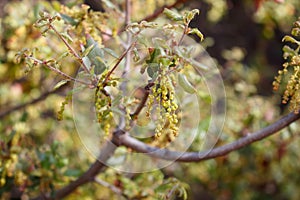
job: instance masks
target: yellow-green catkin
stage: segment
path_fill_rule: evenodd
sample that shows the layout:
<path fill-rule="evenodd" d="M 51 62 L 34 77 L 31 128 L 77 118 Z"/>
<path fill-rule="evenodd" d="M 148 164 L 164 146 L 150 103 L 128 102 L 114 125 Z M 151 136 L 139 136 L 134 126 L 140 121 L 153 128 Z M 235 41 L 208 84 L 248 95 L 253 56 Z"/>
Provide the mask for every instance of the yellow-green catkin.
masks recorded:
<path fill-rule="evenodd" d="M 111 104 L 112 104 L 110 95 L 107 92 L 104 88 L 103 84 L 103 80 L 105 79 L 106 74 L 104 73 L 98 83 L 95 93 L 95 107 L 97 120 L 104 132 L 107 137 L 110 133 L 112 127 L 113 117 L 113 113 L 111 109 Z M 105 85 L 111 86 L 115 86 L 116 84 L 112 81 Z"/>
<path fill-rule="evenodd" d="M 285 104 L 290 103 L 289 107 L 291 111 L 294 111 L 295 113 L 299 113 L 300 107 L 300 57 L 298 54 L 297 56 L 293 56 L 290 61 L 283 64 L 283 70 L 279 70 L 278 75 L 275 79 L 273 83 L 273 88 L 276 92 L 278 90 L 283 78 L 283 76 L 287 76 L 288 68 L 293 68 L 292 74 L 287 78 L 289 78 L 286 85 L 284 93 L 283 92 L 282 103 Z"/>
<path fill-rule="evenodd" d="M 163 70 L 155 82 L 154 86 L 153 86 L 148 98 L 146 115 L 150 118 L 152 106 L 155 102 L 157 105 L 154 112 L 157 116 L 156 124 L 155 133 L 154 137 L 155 139 L 152 144 L 160 147 L 164 146 L 175 139 L 178 134 L 178 127 L 179 123 L 178 114 L 178 105 L 175 96 L 175 89 L 173 85 L 172 81 L 169 76 L 167 76 L 164 70 Z"/>
<path fill-rule="evenodd" d="M 300 57 L 299 53 L 300 49 L 300 43 L 297 39 L 300 35 L 300 17 L 299 20 L 294 23 L 294 27 L 291 32 L 292 36 L 285 36 L 283 40 L 291 42 L 299 46 L 296 48 L 286 46 L 283 48 L 284 52 L 284 58 L 288 61 L 283 64 L 283 70 L 278 70 L 278 75 L 275 79 L 273 83 L 273 90 L 277 91 L 284 77 L 287 79 L 286 86 L 283 94 L 282 101 L 283 104 L 287 104 L 289 101 L 289 106 L 290 110 L 295 112 L 297 115 L 300 111 Z M 291 37 L 294 36 L 295 38 Z"/>
<path fill-rule="evenodd" d="M 72 98 L 72 94 L 68 94 L 68 96 L 67 94 L 64 100 L 61 104 L 60 109 L 57 114 L 57 118 L 59 121 L 63 120 L 63 115 L 65 108 L 65 107 Z"/>

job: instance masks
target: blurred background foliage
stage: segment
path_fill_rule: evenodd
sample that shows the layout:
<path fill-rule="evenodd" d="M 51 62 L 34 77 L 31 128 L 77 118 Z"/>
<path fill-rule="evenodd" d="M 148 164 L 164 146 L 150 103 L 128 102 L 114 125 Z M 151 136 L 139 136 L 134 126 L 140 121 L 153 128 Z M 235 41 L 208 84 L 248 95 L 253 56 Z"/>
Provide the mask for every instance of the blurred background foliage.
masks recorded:
<path fill-rule="evenodd" d="M 23 0 L 21 1 L 1 1 L 0 36 L 0 144 L 1 150 L 0 159 L 0 199 L 34 196 L 41 192 L 48 192 L 65 185 L 86 170 L 93 159 L 84 149 L 77 137 L 72 119 L 71 105 L 66 108 L 64 121 L 58 122 L 56 118 L 57 112 L 71 84 L 67 84 L 55 92 L 51 92 L 60 78 L 45 68 L 37 68 L 29 72 L 24 66 L 15 62 L 15 54 L 23 48 L 44 47 L 36 53 L 43 58 L 50 58 L 59 55 L 67 49 L 55 36 L 50 34 L 47 38 L 41 36 L 40 32 L 31 25 L 37 20 L 39 11 L 46 10 L 51 13 L 60 12 L 82 17 L 81 26 L 86 27 L 93 23 L 89 28 L 99 42 L 107 37 L 102 31 L 109 31 L 109 35 L 116 35 L 124 26 L 124 0 L 84 1 L 92 8 L 80 7 L 81 1 L 45 1 Z M 270 1 L 234 0 L 190 0 L 178 5 L 178 10 L 199 8 L 201 12 L 191 24 L 192 27 L 198 27 L 205 36 L 203 45 L 218 64 L 224 80 L 227 96 L 227 110 L 226 121 L 222 135 L 217 145 L 225 144 L 244 136 L 250 132 L 263 128 L 288 111 L 286 107 L 280 104 L 281 100 L 280 92 L 276 93 L 272 92 L 272 81 L 283 63 L 282 52 L 283 43 L 281 41 L 284 35 L 289 34 L 293 23 L 300 14 L 300 0 Z M 176 163 L 160 171 L 143 174 L 123 174 L 108 168 L 98 177 L 109 185 L 117 187 L 123 195 L 119 195 L 109 187 L 90 183 L 76 190 L 68 199 L 108 199 L 130 198 L 143 199 L 161 199 L 163 194 L 174 191 L 174 197 L 187 192 L 190 199 L 279 199 L 298 199 L 300 195 L 299 186 L 300 154 L 299 121 L 275 135 L 226 156 L 199 163 L 180 164 Z M 143 1 L 132 1 L 132 21 L 138 21 L 150 15 L 163 5 L 173 4 L 175 0 L 147 0 Z M 75 74 L 79 65 L 70 58 L 62 70 L 69 74 Z M 42 96 L 46 96 L 19 110 L 8 112 L 12 108 Z M 189 150 L 197 149 L 199 144 L 196 140 Z M 103 13 L 89 14 L 98 11 Z M 203 126 L 207 126 L 204 119 Z"/>

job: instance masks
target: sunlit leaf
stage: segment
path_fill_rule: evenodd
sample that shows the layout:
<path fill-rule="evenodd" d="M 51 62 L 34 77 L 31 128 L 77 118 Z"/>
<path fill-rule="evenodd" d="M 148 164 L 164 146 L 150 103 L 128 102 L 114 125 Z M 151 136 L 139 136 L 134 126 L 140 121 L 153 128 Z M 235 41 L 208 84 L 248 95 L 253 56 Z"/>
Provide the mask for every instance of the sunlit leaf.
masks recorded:
<path fill-rule="evenodd" d="M 66 33 L 61 33 L 61 36 L 68 40 L 68 42 L 73 42 L 73 40 L 70 35 L 69 35 Z"/>
<path fill-rule="evenodd" d="M 115 58 L 119 58 L 119 57 L 116 52 L 109 48 L 103 48 L 103 52 L 104 51 L 109 54 Z"/>
<path fill-rule="evenodd" d="M 156 73 L 157 75 L 159 68 L 159 64 L 155 63 L 150 63 L 147 68 L 147 73 L 149 76 L 149 77 L 153 78 Z"/>
<path fill-rule="evenodd" d="M 200 41 L 203 41 L 204 37 L 202 33 L 201 33 L 199 29 L 195 28 L 192 29 L 187 33 L 192 34 L 196 34 L 200 39 Z"/>
<path fill-rule="evenodd" d="M 296 39 L 292 37 L 287 35 L 288 36 L 284 36 L 282 40 L 283 42 L 286 41 L 284 42 L 289 42 L 294 43 L 300 45 L 300 42 L 296 40 Z"/>
<path fill-rule="evenodd" d="M 81 173 L 81 171 L 77 169 L 68 169 L 64 172 L 64 176 L 74 177 L 78 177 Z"/>
<path fill-rule="evenodd" d="M 54 87 L 54 89 L 57 89 L 66 84 L 69 80 L 62 80 L 58 82 Z"/>
<path fill-rule="evenodd" d="M 78 24 L 78 21 L 77 21 L 71 17 L 65 14 L 61 13 L 60 14 L 61 18 L 67 23 L 72 25 L 75 26 Z"/>
<path fill-rule="evenodd" d="M 186 12 L 184 17 L 186 20 L 188 24 L 195 16 L 195 15 L 200 13 L 201 12 L 197 9 L 194 9 L 194 10 Z"/>
<path fill-rule="evenodd" d="M 183 21 L 183 16 L 176 12 L 176 11 L 168 9 L 169 8 L 165 8 L 163 13 L 170 19 L 174 21 Z"/>
<path fill-rule="evenodd" d="M 196 92 L 196 90 L 193 86 L 188 80 L 186 76 L 183 74 L 179 73 L 178 76 L 178 81 L 179 85 L 183 88 L 185 92 L 192 94 Z"/>
<path fill-rule="evenodd" d="M 94 65 L 94 70 L 95 74 L 101 74 L 108 68 L 106 64 L 105 63 L 102 58 L 104 57 L 104 53 L 103 49 L 99 47 L 98 43 L 89 35 L 88 34 L 86 42 L 87 40 L 86 48 L 89 48 L 90 46 L 94 46 L 93 47 L 87 55 L 91 63 L 91 65 Z"/>
<path fill-rule="evenodd" d="M 93 48 L 94 48 L 95 44 L 93 44 L 89 46 L 85 49 L 84 50 L 82 54 L 82 57 L 84 57 L 88 55 Z"/>

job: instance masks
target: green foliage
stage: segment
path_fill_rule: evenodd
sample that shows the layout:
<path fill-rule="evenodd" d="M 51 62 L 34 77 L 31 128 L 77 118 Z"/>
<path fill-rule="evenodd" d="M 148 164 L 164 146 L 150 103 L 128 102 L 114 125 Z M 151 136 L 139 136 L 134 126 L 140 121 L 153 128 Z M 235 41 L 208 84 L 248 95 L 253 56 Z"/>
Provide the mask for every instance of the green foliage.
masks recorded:
<path fill-rule="evenodd" d="M 187 199 L 187 194 L 189 189 L 188 185 L 175 178 L 168 178 L 164 177 L 164 175 L 161 171 L 157 171 L 146 173 L 141 174 L 129 175 L 128 176 L 119 174 L 115 171 L 111 169 L 107 169 L 105 172 L 97 177 L 103 181 L 107 184 L 117 186 L 121 189 L 124 199 L 142 199 L 146 200 L 155 199 L 180 199 L 184 200 Z M 103 190 L 105 186 L 103 184 Z"/>
<path fill-rule="evenodd" d="M 83 53 L 83 57 L 87 56 L 87 58 L 91 64 L 90 64 L 93 69 L 95 74 L 102 74 L 107 68 L 106 64 L 105 63 L 102 59 L 102 58 L 104 55 L 104 54 L 103 50 L 102 50 L 91 36 L 87 36 L 86 43 L 86 48 Z"/>
<path fill-rule="evenodd" d="M 22 191 L 26 190 L 28 194 L 32 193 L 35 194 L 37 190 L 48 192 L 54 189 L 54 184 L 57 183 L 68 180 L 68 178 L 61 176 L 67 171 L 68 159 L 59 154 L 60 145 L 56 140 L 50 145 L 44 145 L 36 149 L 32 149 L 24 146 L 25 139 L 22 133 L 24 129 L 20 123 L 8 136 L 0 139 L 1 149 L 0 159 L 1 157 L 0 167 L 1 185 L 0 194 L 4 196 L 6 192 L 9 192 L 12 188 L 17 187 Z"/>
<path fill-rule="evenodd" d="M 197 13 L 199 16 L 200 12 L 198 9 L 196 9 L 189 11 L 185 11 L 183 15 L 181 15 L 175 11 L 173 11 L 169 9 L 165 8 L 164 10 L 164 14 L 169 18 L 174 21 L 178 22 L 182 22 L 184 26 L 184 33 L 189 34 L 193 34 L 197 35 L 200 38 L 201 42 L 204 38 L 203 35 L 200 31 L 199 29 L 195 28 L 189 28 L 189 25 L 192 19 L 194 19 L 194 18 Z"/>

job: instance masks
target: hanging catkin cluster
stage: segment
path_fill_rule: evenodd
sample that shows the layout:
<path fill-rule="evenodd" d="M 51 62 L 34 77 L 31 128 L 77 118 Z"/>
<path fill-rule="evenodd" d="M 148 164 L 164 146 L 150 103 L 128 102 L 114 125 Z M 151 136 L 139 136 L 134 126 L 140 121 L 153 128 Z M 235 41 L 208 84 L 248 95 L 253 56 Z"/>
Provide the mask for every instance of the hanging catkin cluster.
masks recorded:
<path fill-rule="evenodd" d="M 113 119 L 113 113 L 111 109 L 112 102 L 109 93 L 105 90 L 105 86 L 110 86 L 115 87 L 117 84 L 116 80 L 112 79 L 108 79 L 108 80 L 109 81 L 104 83 L 107 73 L 103 73 L 100 80 L 99 79 L 98 84 L 95 93 L 95 105 L 97 120 L 101 127 L 104 131 L 107 136 L 108 136 L 112 127 Z"/>
<path fill-rule="evenodd" d="M 178 105 L 176 100 L 175 95 L 174 81 L 171 80 L 171 76 L 166 74 L 168 67 L 168 66 L 161 67 L 162 70 L 155 81 L 151 91 L 148 98 L 146 116 L 151 118 L 151 109 L 155 109 L 153 113 L 157 116 L 156 122 L 155 133 L 155 140 L 153 141 L 153 145 L 158 146 L 162 146 L 174 140 L 178 134 L 178 126 L 179 122 L 178 111 Z M 152 106 L 156 104 L 156 107 Z"/>
<path fill-rule="evenodd" d="M 288 46 L 284 46 L 283 50 L 284 52 L 284 57 L 287 61 L 283 65 L 283 70 L 278 70 L 278 75 L 275 79 L 273 83 L 273 88 L 275 91 L 279 89 L 281 82 L 283 82 L 284 78 L 287 78 L 287 81 L 284 93 L 282 99 L 282 103 L 287 104 L 288 102 L 290 103 L 289 108 L 296 113 L 299 113 L 300 109 L 300 57 L 299 53 L 300 47 L 300 43 L 299 39 L 300 35 L 300 19 L 294 23 L 294 27 L 291 33 L 293 37 L 289 36 L 285 36 L 282 40 L 292 43 L 298 47 L 294 49 Z"/>

